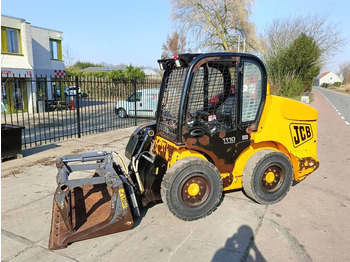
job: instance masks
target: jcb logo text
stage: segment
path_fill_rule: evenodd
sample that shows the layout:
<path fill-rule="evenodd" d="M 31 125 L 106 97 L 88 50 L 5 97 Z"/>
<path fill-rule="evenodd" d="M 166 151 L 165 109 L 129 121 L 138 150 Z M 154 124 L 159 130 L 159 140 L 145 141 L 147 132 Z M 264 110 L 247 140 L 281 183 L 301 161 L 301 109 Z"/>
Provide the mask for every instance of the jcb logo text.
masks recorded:
<path fill-rule="evenodd" d="M 312 139 L 313 138 L 313 134 L 312 129 L 310 124 L 290 124 L 290 130 L 294 147 L 297 147 Z"/>

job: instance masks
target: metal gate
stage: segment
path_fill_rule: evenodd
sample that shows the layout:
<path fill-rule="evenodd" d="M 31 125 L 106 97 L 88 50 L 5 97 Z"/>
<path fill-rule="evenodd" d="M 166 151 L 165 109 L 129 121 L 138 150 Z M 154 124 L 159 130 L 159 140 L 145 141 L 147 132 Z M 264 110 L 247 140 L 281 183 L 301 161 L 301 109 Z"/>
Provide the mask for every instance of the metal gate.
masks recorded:
<path fill-rule="evenodd" d="M 34 78 L 24 76 L 13 77 L 2 77 L 1 94 L 1 123 L 22 126 L 22 147 L 28 148 L 56 142 L 62 140 L 85 135 L 138 125 L 142 123 L 152 121 L 155 113 L 143 114 L 140 110 L 147 108 L 151 112 L 156 106 L 159 94 L 155 94 L 160 86 L 160 79 L 129 80 L 119 81 L 108 78 L 86 77 L 74 77 L 56 78 L 49 76 L 38 76 Z M 119 109 L 124 109 L 126 114 L 117 114 Z M 155 90 L 151 95 L 147 95 L 150 90 Z M 143 98 L 139 98 L 138 94 L 145 94 Z"/>

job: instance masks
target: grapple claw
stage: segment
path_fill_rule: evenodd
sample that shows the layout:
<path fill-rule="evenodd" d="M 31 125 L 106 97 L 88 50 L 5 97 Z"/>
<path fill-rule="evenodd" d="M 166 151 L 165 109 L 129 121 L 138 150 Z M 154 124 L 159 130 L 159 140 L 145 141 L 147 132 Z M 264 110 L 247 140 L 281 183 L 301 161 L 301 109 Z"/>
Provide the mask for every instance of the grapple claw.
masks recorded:
<path fill-rule="evenodd" d="M 67 247 L 68 243 L 91 238 L 107 234 L 114 233 L 130 229 L 133 225 L 133 217 L 132 213 L 139 214 L 137 203 L 133 189 L 120 166 L 116 165 L 111 154 L 104 151 L 62 157 L 57 160 L 57 165 L 58 171 L 57 178 L 58 186 L 55 193 L 53 204 L 51 230 L 49 242 L 49 249 L 53 250 Z M 95 174 L 93 177 L 80 179 L 68 180 L 68 176 L 75 171 L 82 171 L 89 169 L 95 169 Z M 70 162 L 80 162 L 79 164 L 69 165 Z M 96 163 L 84 163 L 94 161 Z"/>

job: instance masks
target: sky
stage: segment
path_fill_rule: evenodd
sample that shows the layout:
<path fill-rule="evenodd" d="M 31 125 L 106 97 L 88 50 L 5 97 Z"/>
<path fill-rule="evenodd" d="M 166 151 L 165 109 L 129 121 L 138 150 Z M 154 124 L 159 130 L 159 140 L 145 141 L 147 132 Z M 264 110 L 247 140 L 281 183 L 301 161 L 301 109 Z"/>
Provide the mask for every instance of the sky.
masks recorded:
<path fill-rule="evenodd" d="M 69 48 L 75 60 L 86 61 L 96 63 L 104 62 L 108 64 L 118 65 L 122 63 L 137 66 L 143 66 L 158 67 L 157 61 L 162 55 L 162 44 L 166 42 L 167 37 L 174 29 L 174 24 L 170 16 L 171 10 L 170 1 L 164 0 L 135 0 L 131 1 L 109 0 L 92 1 L 70 0 L 53 1 L 41 0 L 1 0 L 1 14 L 24 19 L 31 25 L 55 30 L 63 32 L 63 48 Z M 256 25 L 259 32 L 263 31 L 274 19 L 300 15 L 319 14 L 327 14 L 331 23 L 342 28 L 343 35 L 348 41 L 344 48 L 321 70 L 338 72 L 340 64 L 350 60 L 350 1 L 344 0 L 256 0 L 253 9 L 252 20 Z"/>

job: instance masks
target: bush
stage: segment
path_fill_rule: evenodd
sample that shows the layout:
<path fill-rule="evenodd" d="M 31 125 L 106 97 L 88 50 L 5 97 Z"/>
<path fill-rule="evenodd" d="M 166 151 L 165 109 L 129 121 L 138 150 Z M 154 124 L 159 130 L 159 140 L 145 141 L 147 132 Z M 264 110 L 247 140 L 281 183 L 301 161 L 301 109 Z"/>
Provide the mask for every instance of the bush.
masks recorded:
<path fill-rule="evenodd" d="M 335 82 L 333 85 L 336 87 L 340 87 L 342 84 L 342 82 Z"/>
<path fill-rule="evenodd" d="M 75 68 L 66 68 L 66 75 L 69 76 L 75 76 L 102 77 L 107 77 L 117 81 L 121 81 L 138 80 L 142 81 L 146 79 L 146 75 L 140 68 L 134 67 L 132 65 L 128 65 L 125 70 L 114 70 L 107 72 L 109 71 L 103 71 L 84 73 L 79 70 Z"/>
<path fill-rule="evenodd" d="M 273 87 L 271 90 L 272 94 L 291 96 L 300 95 L 303 91 L 312 90 L 313 78 L 321 72 L 317 62 L 320 56 L 321 52 L 313 38 L 302 33 L 290 46 L 280 50 L 274 54 L 268 57 L 266 62 L 270 81 Z"/>
<path fill-rule="evenodd" d="M 304 90 L 304 86 L 303 81 L 298 78 L 294 78 L 290 79 L 285 79 L 285 81 L 283 81 L 280 92 L 280 96 L 281 95 L 288 97 L 292 97 L 300 95 Z"/>

